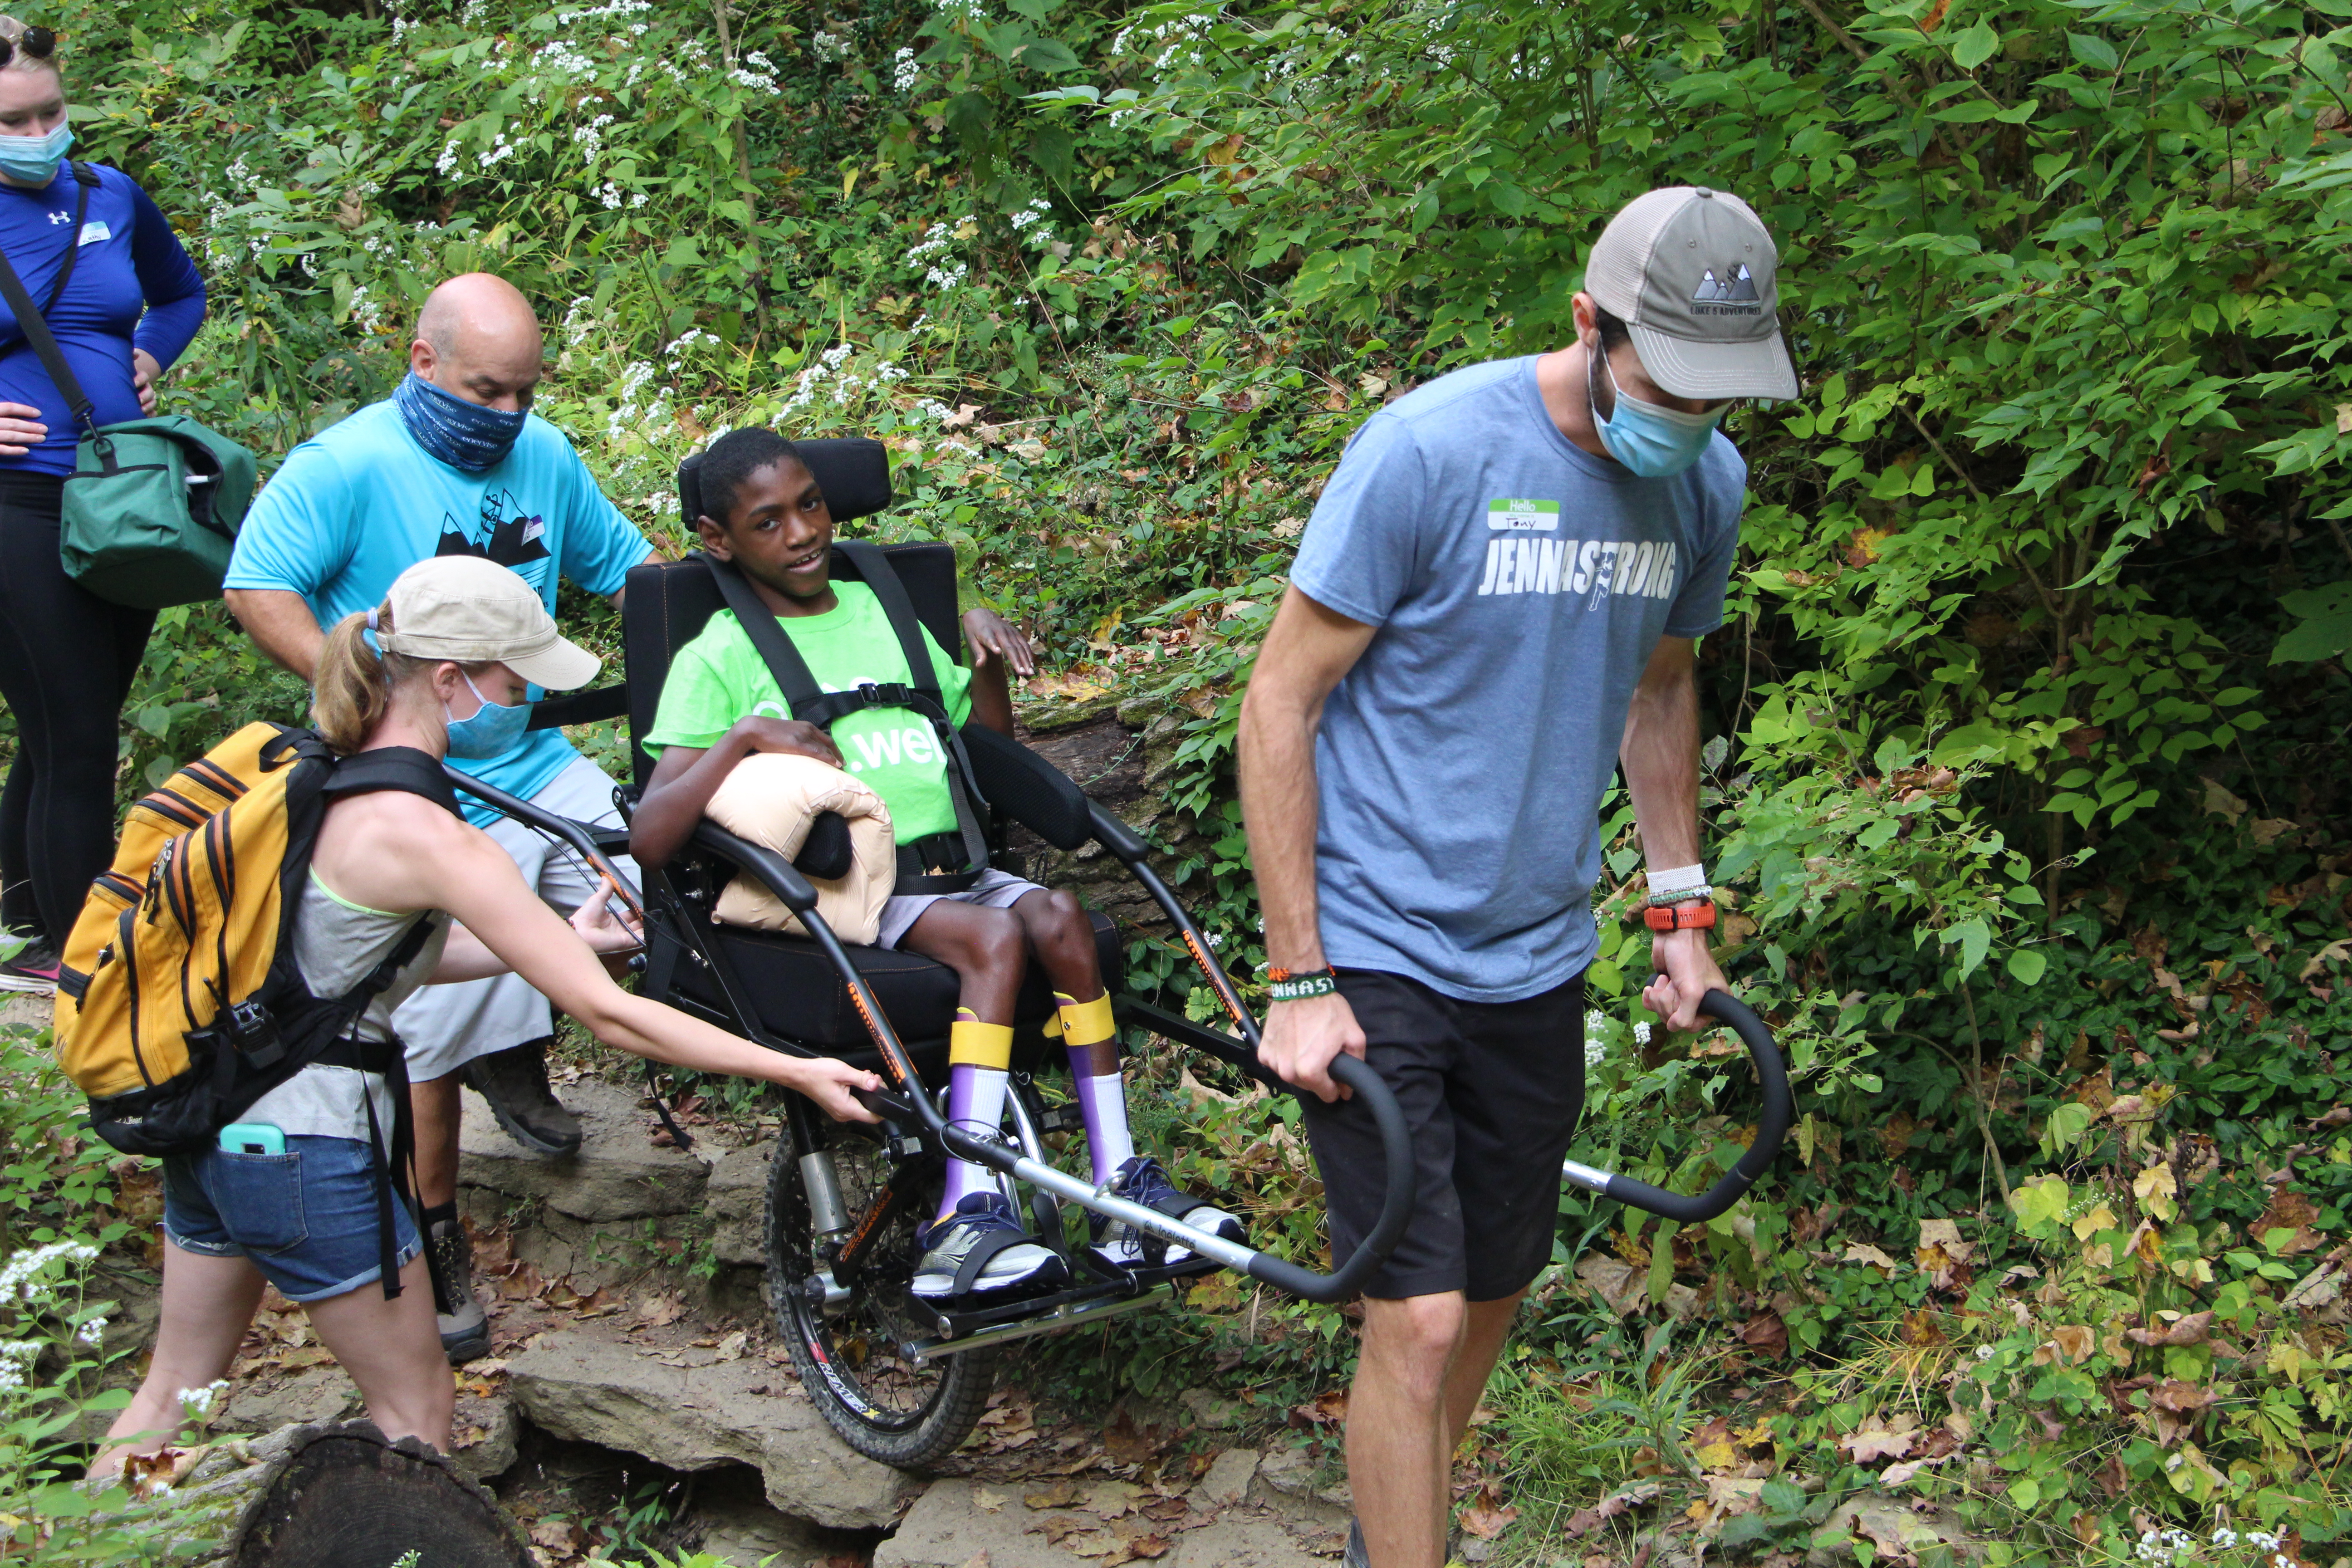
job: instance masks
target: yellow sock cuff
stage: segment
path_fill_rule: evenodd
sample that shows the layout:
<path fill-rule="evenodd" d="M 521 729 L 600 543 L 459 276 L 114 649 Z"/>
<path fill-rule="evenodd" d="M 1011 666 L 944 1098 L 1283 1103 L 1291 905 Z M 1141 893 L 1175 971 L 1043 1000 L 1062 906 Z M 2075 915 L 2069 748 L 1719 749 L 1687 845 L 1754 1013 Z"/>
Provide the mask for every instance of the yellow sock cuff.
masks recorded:
<path fill-rule="evenodd" d="M 1066 1045 L 1076 1047 L 1092 1045 L 1116 1037 L 1117 1028 L 1112 1002 L 1107 994 L 1091 1001 L 1079 1003 L 1062 994 L 1055 993 Z"/>
<path fill-rule="evenodd" d="M 1012 1026 L 982 1023 L 961 1016 L 950 1028 L 950 1064 L 967 1065 L 1000 1071 L 1009 1068 L 1013 1033 Z"/>

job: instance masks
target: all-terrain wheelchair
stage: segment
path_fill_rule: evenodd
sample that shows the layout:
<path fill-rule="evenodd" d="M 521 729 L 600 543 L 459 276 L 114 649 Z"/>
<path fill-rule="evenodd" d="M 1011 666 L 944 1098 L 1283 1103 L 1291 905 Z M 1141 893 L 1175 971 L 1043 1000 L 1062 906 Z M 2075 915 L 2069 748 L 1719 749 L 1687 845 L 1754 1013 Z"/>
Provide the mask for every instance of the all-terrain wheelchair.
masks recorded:
<path fill-rule="evenodd" d="M 1375 1115 L 1385 1150 L 1384 1193 L 1379 1220 L 1357 1251 L 1327 1275 L 1184 1225 L 1057 1168 L 1045 1139 L 1082 1129 L 1076 1109 L 1048 1103 L 1034 1076 L 1062 1055 L 1047 1029 L 1055 1000 L 1034 966 L 1020 996 L 1005 1124 L 993 1133 L 945 1121 L 948 1035 L 960 992 L 954 971 L 919 953 L 842 944 L 822 921 L 807 875 L 837 875 L 820 833 L 792 864 L 705 821 L 681 854 L 637 890 L 610 863 L 627 836 L 567 821 L 454 773 L 456 783 L 512 817 L 563 840 L 605 872 L 646 921 L 642 993 L 778 1051 L 840 1058 L 879 1073 L 889 1088 L 867 1100 L 881 1125 L 836 1124 L 790 1095 L 771 1168 L 764 1222 L 768 1302 L 806 1390 L 834 1428 L 859 1452 L 898 1468 L 920 1468 L 953 1450 L 975 1426 L 992 1386 L 993 1351 L 1011 1341 L 1104 1320 L 1176 1299 L 1190 1278 L 1221 1266 L 1311 1300 L 1349 1300 L 1388 1256 L 1412 1218 L 1415 1171 L 1407 1124 L 1382 1080 L 1359 1059 L 1342 1056 L 1330 1069 Z M 1093 914 L 1100 964 L 1118 1023 L 1206 1052 L 1277 1090 L 1290 1091 L 1257 1063 L 1258 1027 L 1197 924 L 1149 863 L 1144 841 L 1034 751 L 976 724 L 962 731 L 992 854 L 1004 856 L 1006 826 L 1016 822 L 1065 852 L 1097 842 L 1149 892 L 1233 1026 L 1213 1029 L 1123 992 L 1123 939 L 1106 915 Z M 1057 1294 L 983 1310 L 946 1311 L 912 1296 L 917 1230 L 936 1209 L 950 1153 L 991 1167 L 1040 1238 L 1061 1250 L 1075 1284 Z M 643 747 L 671 660 L 728 599 L 712 563 L 698 555 L 633 570 L 625 598 L 625 701 L 635 778 L 616 794 L 625 817 L 653 767 Z M 1687 1218 L 1727 1208 L 1770 1162 L 1787 1130 L 1787 1089 L 1769 1037 L 1745 1007 L 1717 992 L 1709 1008 L 1747 1037 L 1767 1089 L 1766 1115 L 1748 1154 L 1705 1198 L 1690 1199 L 1575 1165 L 1568 1178 L 1601 1194 Z M 836 549 L 836 575 L 894 578 L 920 622 L 952 658 L 962 656 L 954 552 L 945 543 Z M 849 438 L 797 442 L 837 522 L 881 512 L 891 500 L 886 449 L 877 441 Z M 1108 1275 L 1066 1238 L 1064 1205 L 1132 1224 L 1195 1254 L 1181 1267 Z M 717 923 L 711 915 L 721 889 L 743 872 L 760 880 L 801 919 L 805 938 Z M 541 703 L 535 727 L 619 715 L 615 688 Z M 691 460 L 679 475 L 684 517 L 702 511 Z"/>

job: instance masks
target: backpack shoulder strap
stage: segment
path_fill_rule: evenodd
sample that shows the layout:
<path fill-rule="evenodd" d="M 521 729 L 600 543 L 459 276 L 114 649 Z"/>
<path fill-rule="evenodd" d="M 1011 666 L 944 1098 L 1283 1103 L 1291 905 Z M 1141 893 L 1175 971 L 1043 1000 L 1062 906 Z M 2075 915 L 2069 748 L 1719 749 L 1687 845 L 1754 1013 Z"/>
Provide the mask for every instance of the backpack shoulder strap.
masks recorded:
<path fill-rule="evenodd" d="M 740 571 L 732 562 L 702 553 L 730 610 L 769 670 L 794 717 L 827 729 L 838 712 L 825 712 L 824 696 L 801 655 Z"/>
<path fill-rule="evenodd" d="M 419 795 L 459 816 L 457 794 L 438 761 L 414 748 L 394 746 L 363 751 L 341 759 L 321 792 L 331 798 L 383 791 L 397 791 Z"/>

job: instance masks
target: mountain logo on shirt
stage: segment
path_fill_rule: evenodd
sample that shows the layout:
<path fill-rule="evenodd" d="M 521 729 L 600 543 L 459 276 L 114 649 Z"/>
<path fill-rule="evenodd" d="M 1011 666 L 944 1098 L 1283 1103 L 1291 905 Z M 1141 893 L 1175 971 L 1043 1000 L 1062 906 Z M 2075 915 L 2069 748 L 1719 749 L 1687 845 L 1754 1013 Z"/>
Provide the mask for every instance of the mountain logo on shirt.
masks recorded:
<path fill-rule="evenodd" d="M 536 587 L 543 587 L 551 557 L 544 542 L 545 523 L 542 515 L 525 512 L 510 490 L 486 491 L 472 528 L 462 527 L 453 514 L 446 513 L 436 555 L 475 555 L 512 569 Z"/>

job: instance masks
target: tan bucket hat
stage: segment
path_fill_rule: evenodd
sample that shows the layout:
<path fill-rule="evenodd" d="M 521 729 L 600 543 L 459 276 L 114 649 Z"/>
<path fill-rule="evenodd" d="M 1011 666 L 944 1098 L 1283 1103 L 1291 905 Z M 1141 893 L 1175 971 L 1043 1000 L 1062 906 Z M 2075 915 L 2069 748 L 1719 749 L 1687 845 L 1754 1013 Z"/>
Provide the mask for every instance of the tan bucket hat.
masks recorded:
<path fill-rule="evenodd" d="M 551 690 L 572 689 L 595 679 L 601 659 L 562 637 L 537 592 L 513 571 L 475 555 L 446 555 L 423 561 L 403 572 L 389 592 L 393 629 L 378 634 L 383 650 L 418 658 L 464 663 L 501 662 L 525 679 Z"/>

